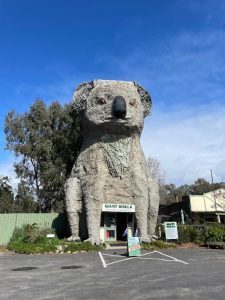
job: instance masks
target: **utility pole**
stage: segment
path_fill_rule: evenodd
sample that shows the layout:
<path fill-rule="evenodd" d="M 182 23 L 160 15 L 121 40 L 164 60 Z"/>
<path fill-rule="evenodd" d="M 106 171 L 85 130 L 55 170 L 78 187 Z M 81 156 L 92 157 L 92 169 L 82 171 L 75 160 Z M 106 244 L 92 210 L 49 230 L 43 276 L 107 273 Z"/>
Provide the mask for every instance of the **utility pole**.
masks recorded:
<path fill-rule="evenodd" d="M 212 169 L 210 169 L 211 176 L 211 180 L 213 188 L 213 195 L 215 208 L 215 212 L 217 216 L 217 220 L 219 224 L 220 222 L 220 217 L 218 213 L 217 212 L 217 206 L 215 193 L 214 186 L 213 176 Z"/>

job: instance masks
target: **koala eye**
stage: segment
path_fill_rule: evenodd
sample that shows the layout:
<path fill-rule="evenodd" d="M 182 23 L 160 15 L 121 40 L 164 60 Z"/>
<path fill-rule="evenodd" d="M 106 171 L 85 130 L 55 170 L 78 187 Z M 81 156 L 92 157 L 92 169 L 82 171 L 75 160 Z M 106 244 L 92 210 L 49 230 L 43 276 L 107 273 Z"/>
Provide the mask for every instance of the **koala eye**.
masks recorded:
<path fill-rule="evenodd" d="M 133 99 L 129 101 L 129 104 L 132 106 L 134 106 L 136 102 L 135 99 Z"/>
<path fill-rule="evenodd" d="M 100 98 L 98 98 L 98 103 L 102 105 L 105 104 L 106 104 L 106 100 L 102 97 Z"/>

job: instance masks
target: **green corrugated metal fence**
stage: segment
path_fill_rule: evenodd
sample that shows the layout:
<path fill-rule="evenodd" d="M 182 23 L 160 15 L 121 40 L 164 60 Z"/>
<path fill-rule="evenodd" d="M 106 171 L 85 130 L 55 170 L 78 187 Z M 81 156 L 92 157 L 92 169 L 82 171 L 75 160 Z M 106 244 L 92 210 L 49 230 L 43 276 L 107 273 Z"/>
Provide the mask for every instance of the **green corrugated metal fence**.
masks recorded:
<path fill-rule="evenodd" d="M 25 224 L 30 224 L 37 223 L 39 227 L 46 228 L 55 228 L 57 235 L 61 238 L 67 236 L 68 228 L 67 219 L 65 214 L 61 213 L 13 213 L 11 214 L 0 214 L 0 245 L 4 245 L 8 243 L 12 235 L 15 228 L 20 227 Z"/>

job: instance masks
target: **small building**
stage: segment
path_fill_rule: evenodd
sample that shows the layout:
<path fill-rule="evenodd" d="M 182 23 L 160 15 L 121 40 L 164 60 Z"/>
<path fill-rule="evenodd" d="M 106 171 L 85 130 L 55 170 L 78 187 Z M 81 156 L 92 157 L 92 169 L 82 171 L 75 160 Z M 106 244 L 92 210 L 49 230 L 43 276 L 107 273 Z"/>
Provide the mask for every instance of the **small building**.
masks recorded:
<path fill-rule="evenodd" d="M 177 221 L 178 223 L 195 224 L 200 224 L 208 222 L 217 222 L 225 224 L 225 189 L 221 188 L 210 192 L 205 193 L 202 195 L 188 195 L 183 197 L 181 202 L 173 203 L 169 205 L 161 205 L 159 209 L 159 216 L 158 218 L 160 223 L 167 221 Z"/>
<path fill-rule="evenodd" d="M 217 190 L 205 193 L 202 195 L 191 195 L 189 196 L 190 202 L 190 208 L 192 220 L 196 223 L 213 222 L 217 222 L 225 224 L 225 189 L 217 189 Z"/>

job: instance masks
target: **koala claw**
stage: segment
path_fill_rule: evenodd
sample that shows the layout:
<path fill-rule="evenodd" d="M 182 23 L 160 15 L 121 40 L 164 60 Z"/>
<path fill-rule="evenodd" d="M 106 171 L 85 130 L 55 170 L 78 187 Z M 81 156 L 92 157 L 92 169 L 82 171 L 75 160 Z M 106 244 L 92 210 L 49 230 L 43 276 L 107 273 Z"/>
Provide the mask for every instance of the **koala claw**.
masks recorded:
<path fill-rule="evenodd" d="M 84 242 L 88 242 L 92 244 L 93 245 L 99 245 L 100 243 L 100 239 L 95 238 L 93 237 L 89 237 L 89 238 L 84 241 Z"/>
<path fill-rule="evenodd" d="M 81 240 L 79 236 L 71 236 L 65 240 L 69 241 L 67 242 L 80 242 Z"/>
<path fill-rule="evenodd" d="M 151 243 L 152 242 L 151 238 L 147 237 L 141 237 L 140 240 L 142 243 Z"/>

